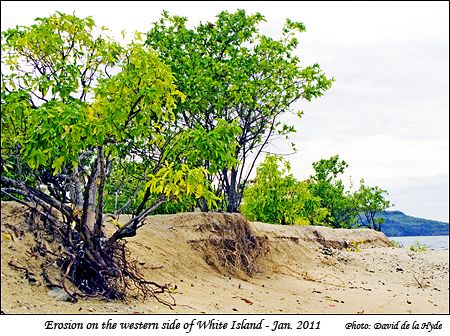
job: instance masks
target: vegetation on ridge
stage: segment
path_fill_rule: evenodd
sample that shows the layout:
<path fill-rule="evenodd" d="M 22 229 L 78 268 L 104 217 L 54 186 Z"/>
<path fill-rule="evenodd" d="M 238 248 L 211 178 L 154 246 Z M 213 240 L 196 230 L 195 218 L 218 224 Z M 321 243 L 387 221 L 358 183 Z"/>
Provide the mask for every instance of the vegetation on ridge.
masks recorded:
<path fill-rule="evenodd" d="M 340 159 L 338 155 L 312 163 L 315 173 L 306 181 L 298 181 L 290 172 L 290 164 L 280 156 L 267 155 L 264 162 L 259 165 L 257 169 L 256 177 L 246 189 L 244 195 L 244 201 L 241 207 L 242 213 L 252 220 L 262 221 L 277 224 L 297 224 L 324 225 L 336 228 L 344 228 L 367 227 L 380 231 L 382 227 L 383 219 L 375 216 L 391 206 L 390 201 L 386 199 L 387 192 L 376 186 L 372 187 L 367 186 L 362 178 L 359 188 L 354 191 L 346 190 L 344 183 L 340 177 L 348 166 L 346 162 Z"/>
<path fill-rule="evenodd" d="M 131 43 L 123 45 L 111 38 L 107 28 L 96 26 L 92 18 L 80 18 L 58 12 L 48 18 L 38 18 L 32 26 L 19 26 L 2 32 L 1 123 L 1 199 L 12 199 L 29 207 L 29 227 L 61 245 L 61 252 L 54 261 L 61 269 L 61 285 L 73 300 L 86 296 L 100 296 L 112 299 L 123 299 L 129 291 L 156 296 L 171 289 L 165 284 L 157 284 L 142 277 L 137 263 L 129 259 L 125 238 L 135 236 L 147 217 L 167 203 L 170 212 L 196 207 L 237 212 L 250 174 L 258 157 L 276 134 L 286 135 L 294 131 L 293 126 L 280 123 L 278 117 L 291 110 L 293 102 L 318 97 L 331 86 L 332 80 L 327 78 L 318 65 L 302 66 L 294 52 L 298 46 L 296 33 L 305 31 L 303 24 L 287 20 L 279 40 L 260 34 L 257 26 L 265 18 L 260 14 L 249 15 L 240 10 L 234 13 L 220 12 L 215 22 L 202 24 L 193 29 L 186 28 L 186 18 L 171 16 L 164 12 L 160 21 L 154 23 L 147 35 L 136 33 Z M 130 221 L 119 225 L 118 214 L 131 213 Z M 111 217 L 116 230 L 109 236 L 105 227 Z M 76 286 L 76 290 L 69 290 L 68 281 Z"/>

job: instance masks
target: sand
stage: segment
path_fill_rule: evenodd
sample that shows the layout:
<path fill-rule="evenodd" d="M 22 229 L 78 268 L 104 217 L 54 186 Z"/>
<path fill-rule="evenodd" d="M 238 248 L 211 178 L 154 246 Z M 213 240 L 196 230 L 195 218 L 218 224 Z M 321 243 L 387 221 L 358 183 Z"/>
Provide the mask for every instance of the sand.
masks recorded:
<path fill-rule="evenodd" d="M 64 302 L 45 286 L 40 274 L 41 256 L 29 254 L 34 243 L 33 235 L 24 228 L 23 207 L 11 202 L 2 202 L 1 277 L 1 309 L 3 313 L 43 313 L 52 314 L 101 313 L 142 314 L 162 313 L 217 314 L 224 313 L 247 314 L 296 314 L 410 314 L 449 313 L 449 260 L 448 251 L 412 252 L 405 248 L 389 247 L 389 242 L 383 234 L 370 230 L 336 230 L 320 227 L 293 227 L 254 223 L 250 224 L 256 235 L 267 241 L 269 251 L 260 261 L 260 272 L 251 277 L 239 277 L 221 272 L 207 264 L 203 251 L 194 249 L 195 243 L 211 237 L 212 233 L 198 229 L 208 223 L 222 223 L 239 215 L 190 213 L 174 215 L 160 215 L 151 217 L 134 238 L 130 239 L 128 245 L 134 255 L 140 262 L 147 279 L 161 283 L 169 283 L 178 286 L 171 294 L 177 303 L 173 310 L 151 298 L 144 300 L 130 298 L 123 302 L 94 299 L 81 299 L 76 303 Z M 35 280 L 27 279 L 24 271 L 10 266 L 10 261 L 33 272 Z M 360 242 L 356 249 L 350 248 L 353 242 Z M 16 227 L 17 237 L 10 226 Z"/>

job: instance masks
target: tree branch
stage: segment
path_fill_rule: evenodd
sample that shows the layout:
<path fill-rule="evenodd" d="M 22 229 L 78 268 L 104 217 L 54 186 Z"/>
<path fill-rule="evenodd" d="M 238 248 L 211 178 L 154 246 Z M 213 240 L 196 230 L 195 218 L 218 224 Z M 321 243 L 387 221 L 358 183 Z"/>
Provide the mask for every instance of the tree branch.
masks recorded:
<path fill-rule="evenodd" d="M 161 195 L 156 202 L 155 202 L 148 208 L 139 215 L 135 217 L 130 220 L 115 232 L 109 239 L 106 246 L 110 246 L 120 239 L 127 237 L 132 237 L 136 235 L 136 231 L 139 223 L 143 221 L 147 216 L 162 204 L 168 200 L 164 195 Z M 141 227 L 142 225 L 138 226 Z"/>
<path fill-rule="evenodd" d="M 2 184 L 13 187 L 19 191 L 25 197 L 31 200 L 37 201 L 41 205 L 48 207 L 49 206 L 59 211 L 64 215 L 69 218 L 73 219 L 73 210 L 69 207 L 39 190 L 29 186 L 22 182 L 11 179 L 1 175 L 0 179 Z"/>

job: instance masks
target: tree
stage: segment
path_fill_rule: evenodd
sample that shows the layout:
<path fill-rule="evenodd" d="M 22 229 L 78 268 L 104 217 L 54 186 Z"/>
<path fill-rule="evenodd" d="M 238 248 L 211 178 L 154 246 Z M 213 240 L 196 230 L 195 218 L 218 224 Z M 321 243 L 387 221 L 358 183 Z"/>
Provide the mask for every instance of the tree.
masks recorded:
<path fill-rule="evenodd" d="M 385 198 L 388 193 L 384 190 L 376 186 L 372 187 L 366 186 L 363 178 L 360 181 L 360 188 L 355 192 L 353 196 L 358 207 L 359 215 L 359 223 L 364 226 L 369 226 L 373 229 L 381 231 L 381 226 L 384 222 L 384 218 L 375 218 L 376 214 L 383 211 L 392 206 L 391 202 Z"/>
<path fill-rule="evenodd" d="M 189 128 L 201 126 L 206 131 L 214 130 L 218 125 L 218 120 L 224 120 L 229 123 L 236 122 L 240 130 L 235 138 L 238 145 L 233 155 L 238 165 L 217 168 L 214 176 L 216 194 L 226 194 L 226 209 L 230 212 L 237 211 L 250 175 L 257 159 L 275 135 L 286 135 L 296 130 L 292 125 L 282 124 L 279 120 L 281 115 L 291 111 L 293 103 L 302 99 L 309 100 L 321 96 L 323 92 L 331 87 L 332 81 L 324 75 L 318 64 L 302 67 L 299 58 L 294 53 L 299 45 L 295 33 L 306 31 L 303 23 L 287 20 L 282 32 L 282 37 L 278 40 L 259 33 L 258 26 L 265 19 L 261 14 L 247 15 L 244 10 L 239 10 L 234 13 L 224 11 L 218 14 L 215 22 L 202 23 L 191 29 L 186 26 L 187 18 L 171 15 L 164 11 L 161 19 L 153 25 L 147 36 L 147 44 L 156 50 L 165 63 L 169 65 L 175 74 L 179 88 L 186 96 L 186 100 L 177 106 L 176 110 L 182 117 L 182 123 Z M 207 157 L 201 164 L 205 167 L 211 167 L 212 163 Z"/>
<path fill-rule="evenodd" d="M 339 175 L 343 174 L 348 165 L 344 160 L 340 160 L 338 154 L 327 159 L 323 159 L 313 163 L 315 173 L 310 179 L 310 189 L 312 194 L 321 199 L 321 205 L 328 210 L 328 214 L 325 220 L 329 225 L 335 228 L 344 227 L 351 228 L 357 221 L 358 210 L 352 196 L 345 188 L 343 181 L 339 179 Z"/>
<path fill-rule="evenodd" d="M 191 167 L 202 167 L 201 162 L 207 161 L 211 164 L 204 168 L 207 173 L 207 178 L 211 181 L 211 175 L 215 173 L 219 167 L 225 168 L 235 165 L 235 159 L 229 154 L 235 151 L 236 146 L 235 139 L 237 128 L 233 122 L 229 124 L 220 119 L 216 128 L 208 132 L 199 126 L 191 129 L 182 128 L 176 123 L 169 129 L 165 128 L 163 133 L 155 135 L 158 139 L 157 154 L 155 150 L 142 157 L 143 148 L 130 148 L 128 153 L 133 153 L 138 156 L 139 161 L 135 160 L 128 162 L 119 162 L 116 169 L 112 169 L 111 175 L 105 186 L 107 192 L 106 199 L 111 208 L 114 203 L 114 214 L 135 210 L 138 206 L 137 200 L 143 198 L 138 196 L 145 192 L 144 198 L 150 201 L 158 198 L 158 193 L 151 193 L 149 189 L 142 188 L 143 182 L 142 176 L 145 176 L 147 168 L 155 160 L 160 163 L 165 161 L 183 163 Z M 158 213 L 171 213 L 183 211 L 191 211 L 198 206 L 207 206 L 208 202 L 203 196 L 197 197 L 198 192 L 187 195 L 183 195 L 162 205 L 159 209 L 154 209 Z M 216 199 L 217 202 L 223 199 Z"/>
<path fill-rule="evenodd" d="M 132 262 L 127 262 L 124 239 L 134 236 L 147 217 L 164 202 L 188 195 L 204 199 L 212 205 L 217 199 L 210 186 L 206 168 L 191 166 L 190 149 L 184 152 L 176 151 L 177 141 L 194 137 L 194 130 L 183 130 L 178 127 L 176 106 L 185 96 L 175 87 L 173 74 L 154 52 L 139 41 L 140 35 L 136 34 L 136 41 L 124 46 L 108 38 L 108 29 L 96 27 L 92 19 L 57 13 L 47 18 L 39 18 L 30 27 L 18 27 L 2 32 L 1 141 L 1 195 L 25 204 L 35 216 L 45 223 L 44 227 L 55 236 L 63 246 L 64 253 L 57 257 L 62 269 L 62 285 L 74 299 L 82 293 L 70 293 L 65 284 L 68 279 L 87 295 L 99 295 L 109 298 L 123 298 L 127 289 L 133 287 L 145 295 L 165 291 L 168 287 L 144 280 Z M 130 198 L 134 204 L 132 218 L 108 237 L 105 232 L 105 187 L 117 184 L 119 180 L 125 181 L 129 188 L 136 187 Z M 226 154 L 235 149 L 234 142 L 215 143 L 222 160 L 230 165 L 235 161 Z M 206 142 L 217 134 L 198 128 Z M 115 216 L 127 208 L 127 201 L 119 208 L 116 197 Z M 232 128 L 224 127 L 221 131 L 233 139 L 235 134 Z M 134 183 L 127 184 L 129 178 L 134 179 Z"/>
<path fill-rule="evenodd" d="M 257 168 L 257 173 L 255 178 L 244 191 L 244 196 L 240 211 L 250 220 L 276 224 L 305 224 L 320 225 L 322 221 L 327 213 L 326 209 L 320 207 L 320 199 L 311 194 L 306 183 L 298 181 L 290 172 L 290 168 L 289 163 L 279 156 L 273 155 L 266 155 L 265 160 Z"/>

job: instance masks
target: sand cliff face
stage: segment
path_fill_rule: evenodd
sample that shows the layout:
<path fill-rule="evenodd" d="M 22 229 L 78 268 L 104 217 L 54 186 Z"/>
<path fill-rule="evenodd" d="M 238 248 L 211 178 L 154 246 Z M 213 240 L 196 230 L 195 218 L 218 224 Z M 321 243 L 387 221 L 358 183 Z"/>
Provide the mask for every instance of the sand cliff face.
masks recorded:
<path fill-rule="evenodd" d="M 49 291 L 40 275 L 40 267 L 44 261 L 41 256 L 30 253 L 34 243 L 33 235 L 25 230 L 23 207 L 11 202 L 2 202 L 2 217 L 1 310 L 8 313 L 242 313 L 448 313 L 448 254 L 435 252 L 415 253 L 399 248 L 390 248 L 388 240 L 383 234 L 369 229 L 351 230 L 316 227 L 282 226 L 259 223 L 249 223 L 238 214 L 205 213 L 186 213 L 174 215 L 160 215 L 149 217 L 137 236 L 129 239 L 128 245 L 133 257 L 138 259 L 146 278 L 161 283 L 171 283 L 177 286 L 171 294 L 177 302 L 175 309 L 171 310 L 152 299 L 144 301 L 131 298 L 126 302 L 108 302 L 90 299 L 72 303 L 66 302 Z M 9 266 L 10 260 L 33 273 L 34 281 L 22 270 Z M 107 231 L 113 232 L 113 223 L 105 223 Z M 6 238 L 9 233 L 13 240 Z"/>
<path fill-rule="evenodd" d="M 287 239 L 306 243 L 310 243 L 313 245 L 339 249 L 350 248 L 355 245 L 369 247 L 385 247 L 389 246 L 389 239 L 383 233 L 368 229 L 358 229 L 354 230 L 342 229 L 332 229 L 327 227 L 313 226 L 292 226 L 270 225 L 263 223 L 255 222 L 251 224 L 258 234 L 267 235 L 273 240 Z"/>

